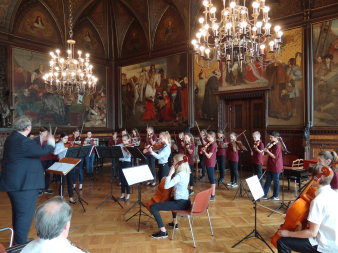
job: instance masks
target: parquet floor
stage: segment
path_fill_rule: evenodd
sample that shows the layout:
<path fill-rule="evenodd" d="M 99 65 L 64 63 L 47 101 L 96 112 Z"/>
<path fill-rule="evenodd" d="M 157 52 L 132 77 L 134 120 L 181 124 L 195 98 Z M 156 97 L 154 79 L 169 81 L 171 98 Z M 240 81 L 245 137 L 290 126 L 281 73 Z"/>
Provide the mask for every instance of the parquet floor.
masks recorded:
<path fill-rule="evenodd" d="M 230 247 L 254 229 L 254 214 L 252 202 L 245 197 L 233 198 L 237 189 L 227 190 L 223 187 L 216 189 L 216 201 L 210 203 L 210 212 L 215 235 L 211 237 L 210 233 L 207 216 L 195 217 L 193 226 L 197 247 L 193 248 L 187 219 L 179 218 L 180 229 L 175 234 L 175 239 L 151 239 L 150 234 L 158 230 L 155 221 L 145 216 L 141 216 L 141 230 L 137 232 L 138 218 L 135 217 L 128 222 L 124 221 L 138 210 L 135 208 L 126 215 L 123 213 L 137 200 L 137 188 L 134 187 L 130 202 L 123 203 L 124 209 L 120 208 L 116 203 L 110 201 L 97 209 L 97 205 L 103 201 L 110 193 L 110 169 L 106 168 L 97 174 L 95 182 L 85 179 L 83 197 L 88 203 L 85 214 L 78 202 L 74 207 L 69 239 L 78 246 L 93 253 L 146 253 L 150 252 L 154 253 L 209 252 L 271 252 L 263 242 L 255 238 L 244 241 L 235 248 Z M 277 214 L 267 217 L 271 211 L 263 207 L 259 206 L 257 211 L 258 215 L 258 230 L 269 243 L 271 237 L 283 221 L 282 215 Z M 11 212 L 10 203 L 6 193 L 0 193 L 0 227 L 11 226 Z M 154 193 L 156 188 L 142 187 L 142 199 L 145 204 Z M 261 201 L 260 204 L 274 209 L 280 205 L 281 201 Z M 209 187 L 207 182 L 198 181 L 195 187 L 195 193 Z M 165 223 L 171 222 L 171 212 L 163 212 L 162 216 Z M 116 180 L 113 185 L 113 195 L 119 197 L 119 187 Z M 8 244 L 8 234 L 3 232 L 0 236 L 0 242 Z M 39 198 L 39 203 L 41 203 L 53 195 L 44 195 Z M 31 227 L 29 237 L 36 238 L 34 226 Z M 286 192 L 285 199 L 294 199 L 292 192 Z M 52 188 L 56 188 L 56 184 L 52 184 Z"/>

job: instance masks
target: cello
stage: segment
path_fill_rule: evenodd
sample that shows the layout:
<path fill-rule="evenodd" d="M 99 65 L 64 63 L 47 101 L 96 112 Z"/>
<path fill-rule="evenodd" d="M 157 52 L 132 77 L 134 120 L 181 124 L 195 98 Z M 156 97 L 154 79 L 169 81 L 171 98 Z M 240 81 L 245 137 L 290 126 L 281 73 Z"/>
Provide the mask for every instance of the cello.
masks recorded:
<path fill-rule="evenodd" d="M 318 188 L 314 184 L 319 182 L 322 176 L 326 177 L 330 175 L 332 172 L 330 168 L 324 165 L 321 169 L 321 173 L 317 174 L 313 178 L 308 184 L 299 197 L 287 210 L 284 223 L 283 223 L 272 238 L 271 242 L 277 249 L 277 242 L 280 238 L 280 235 L 278 233 L 279 230 L 285 230 L 294 231 L 301 225 L 304 229 L 307 225 L 307 218 L 309 213 L 310 205 L 311 201 L 316 197 L 316 192 Z"/>
<path fill-rule="evenodd" d="M 146 204 L 146 208 L 150 211 L 150 206 L 155 203 L 163 202 L 168 201 L 171 199 L 172 192 L 174 187 L 167 189 L 164 188 L 166 179 L 164 176 L 158 186 L 157 191 L 154 195 Z M 188 157 L 184 155 L 183 160 L 179 161 L 174 165 L 175 167 L 175 169 L 185 162 L 188 162 Z"/>

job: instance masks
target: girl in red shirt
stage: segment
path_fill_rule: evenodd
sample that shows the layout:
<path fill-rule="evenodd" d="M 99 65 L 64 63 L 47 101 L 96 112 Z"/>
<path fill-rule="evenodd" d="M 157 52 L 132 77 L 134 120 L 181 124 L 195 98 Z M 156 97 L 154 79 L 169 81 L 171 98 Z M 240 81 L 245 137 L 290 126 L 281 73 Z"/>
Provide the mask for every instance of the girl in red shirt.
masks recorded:
<path fill-rule="evenodd" d="M 238 170 L 239 156 L 238 152 L 239 148 L 237 144 L 237 134 L 234 132 L 233 132 L 229 134 L 230 142 L 227 149 L 226 154 L 230 171 L 230 176 L 231 178 L 230 183 L 226 184 L 229 186 L 234 187 L 232 188 L 238 187 Z"/>
<path fill-rule="evenodd" d="M 217 159 L 217 164 L 219 171 L 219 178 L 218 182 L 220 183 L 224 182 L 225 168 L 226 150 L 228 144 L 225 139 L 223 130 L 218 130 L 217 135 L 217 141 L 216 139 L 217 147 L 217 151 L 216 155 Z"/>
<path fill-rule="evenodd" d="M 209 180 L 212 190 L 212 194 L 210 200 L 215 200 L 215 190 L 216 186 L 214 176 L 214 170 L 216 163 L 216 159 L 217 145 L 215 141 L 215 136 L 216 138 L 215 132 L 210 131 L 207 135 L 207 139 L 208 143 L 203 147 L 202 146 L 202 151 L 205 157 L 205 167 L 206 167 Z"/>
<path fill-rule="evenodd" d="M 266 147 L 264 150 L 268 155 L 267 168 L 265 185 L 264 186 L 264 194 L 263 199 L 267 199 L 267 195 L 271 184 L 272 179 L 274 181 L 273 196 L 269 199 L 275 200 L 279 200 L 278 196 L 279 194 L 280 187 L 279 182 L 280 173 L 282 173 L 283 169 L 282 147 L 278 140 L 279 136 L 280 136 L 278 132 L 274 131 L 269 135 L 270 142 Z"/>

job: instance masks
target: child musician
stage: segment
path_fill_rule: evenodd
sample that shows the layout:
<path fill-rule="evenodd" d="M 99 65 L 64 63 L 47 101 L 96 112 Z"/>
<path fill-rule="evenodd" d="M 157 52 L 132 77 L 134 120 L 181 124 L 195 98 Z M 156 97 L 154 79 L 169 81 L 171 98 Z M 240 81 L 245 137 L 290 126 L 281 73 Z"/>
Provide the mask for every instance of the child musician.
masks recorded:
<path fill-rule="evenodd" d="M 78 172 L 79 186 L 79 190 L 82 190 L 83 184 L 83 165 L 84 159 L 82 158 L 79 164 L 72 170 L 73 182 L 73 188 L 76 188 L 77 178 L 77 170 Z M 73 136 L 68 138 L 68 142 L 70 143 L 70 146 L 80 146 L 81 144 L 82 143 L 79 129 L 75 129 L 73 132 Z"/>
<path fill-rule="evenodd" d="M 207 138 L 207 131 L 204 129 L 202 129 L 200 135 L 200 141 L 201 143 L 198 148 L 200 164 L 202 170 L 202 174 L 200 178 L 200 180 L 203 180 L 205 177 L 206 170 L 205 161 L 205 157 L 203 153 L 202 151 L 201 153 L 201 149 L 208 143 Z"/>
<path fill-rule="evenodd" d="M 265 152 L 269 155 L 267 163 L 267 170 L 266 174 L 267 174 L 265 183 L 264 188 L 264 195 L 263 199 L 267 199 L 267 195 L 272 181 L 274 182 L 273 195 L 270 199 L 275 200 L 279 200 L 278 196 L 279 194 L 280 187 L 279 182 L 280 173 L 282 173 L 283 169 L 282 148 L 281 144 L 280 144 L 278 139 L 280 135 L 279 134 L 278 132 L 274 131 L 269 135 L 270 142 L 263 151 Z"/>
<path fill-rule="evenodd" d="M 168 234 L 161 218 L 160 211 L 184 210 L 189 208 L 190 204 L 188 189 L 189 180 L 191 171 L 187 162 L 184 162 L 184 154 L 176 154 L 173 159 L 173 164 L 171 167 L 168 175 L 165 179 L 165 183 L 164 188 L 167 189 L 174 187 L 174 197 L 171 201 L 155 203 L 150 206 L 151 213 L 152 213 L 157 223 L 160 230 L 159 232 L 152 234 L 152 238 L 167 238 Z M 167 225 L 172 227 L 174 226 L 174 222 L 172 222 Z M 176 219 L 176 213 L 172 213 L 173 219 Z M 175 173 L 175 175 L 172 179 L 172 177 Z M 178 225 L 175 226 L 178 228 Z"/>
<path fill-rule="evenodd" d="M 117 131 L 113 131 L 112 136 L 108 141 L 108 146 L 115 146 L 122 143 L 122 140 L 118 137 L 118 133 Z M 112 158 L 112 171 L 114 175 L 114 177 L 118 177 L 119 173 L 119 159 L 117 158 Z"/>
<path fill-rule="evenodd" d="M 256 131 L 252 133 L 252 135 L 254 142 L 253 149 L 252 147 L 251 159 L 252 167 L 254 172 L 258 177 L 262 185 L 262 169 L 264 150 L 264 145 L 262 141 L 261 140 L 261 136 L 260 132 Z"/>
<path fill-rule="evenodd" d="M 86 172 L 88 177 L 93 180 L 94 164 L 96 154 L 95 149 L 94 147 L 90 155 L 85 157 Z M 88 131 L 85 139 L 84 140 L 83 144 L 84 146 L 88 145 L 95 146 L 94 139 L 93 137 L 92 139 L 92 132 Z"/>
<path fill-rule="evenodd" d="M 233 132 L 229 134 L 230 142 L 227 149 L 226 154 L 228 160 L 228 164 L 230 169 L 230 183 L 226 184 L 234 188 L 238 187 L 238 174 L 239 156 L 238 152 L 239 148 L 237 142 L 237 134 L 234 132 Z"/>
<path fill-rule="evenodd" d="M 218 182 L 220 183 L 224 182 L 225 171 L 225 167 L 226 149 L 228 144 L 227 143 L 224 137 L 224 133 L 223 130 L 218 130 L 217 135 L 217 141 L 216 139 L 217 147 L 217 151 L 216 155 L 217 159 L 217 163 L 219 171 L 219 178 Z"/>
<path fill-rule="evenodd" d="M 184 154 L 186 153 L 185 151 L 184 136 L 184 132 L 180 132 L 178 135 L 178 144 L 177 142 L 178 153 Z"/>
<path fill-rule="evenodd" d="M 158 153 L 156 153 L 152 150 L 156 148 L 156 144 L 154 147 L 150 147 L 149 150 L 150 154 L 155 158 L 158 159 L 159 171 L 159 181 L 160 183 L 162 178 L 167 176 L 169 172 L 168 159 L 171 153 L 171 140 L 169 132 L 165 131 L 167 132 L 161 132 L 159 136 L 159 140 L 162 144 L 160 148 L 158 149 Z"/>
<path fill-rule="evenodd" d="M 144 152 L 146 158 L 146 162 L 150 169 L 154 178 L 154 181 L 152 182 L 147 182 L 147 184 L 145 185 L 149 186 L 150 185 L 154 187 L 156 184 L 156 174 L 155 161 L 155 157 L 152 155 L 151 154 L 149 150 L 149 147 L 153 145 L 157 142 L 157 138 L 155 134 L 154 135 L 154 131 L 153 127 L 149 126 L 148 126 L 146 130 L 147 134 L 146 138 L 145 147 L 143 151 L 143 154 Z"/>
<path fill-rule="evenodd" d="M 187 156 L 190 169 L 191 173 L 190 172 L 189 189 L 189 195 L 195 194 L 194 193 L 193 189 L 194 185 L 194 177 L 193 173 L 194 169 L 194 151 L 195 147 L 194 142 L 194 138 L 191 133 L 186 133 L 184 137 L 185 145 L 185 155 Z"/>
<path fill-rule="evenodd" d="M 135 146 L 140 146 L 141 139 L 140 136 L 139 132 L 135 127 L 133 130 L 132 128 L 131 137 L 131 143 Z"/>
<path fill-rule="evenodd" d="M 215 200 L 215 190 L 216 186 L 214 176 L 214 170 L 216 163 L 216 159 L 217 145 L 215 141 L 215 136 L 216 138 L 215 132 L 210 131 L 207 135 L 207 139 L 208 143 L 203 147 L 201 151 L 202 151 L 205 157 L 205 164 L 210 184 L 211 184 L 212 192 L 210 199 L 211 200 Z"/>
<path fill-rule="evenodd" d="M 121 187 L 121 197 L 118 199 L 123 201 L 128 202 L 130 197 L 130 187 L 127 182 L 123 172 L 122 171 L 123 168 L 127 168 L 131 167 L 131 155 L 127 149 L 125 147 L 126 145 L 130 145 L 130 139 L 129 135 L 123 135 L 122 138 L 122 144 L 120 144 L 118 145 L 122 147 L 123 158 L 119 158 L 120 163 L 119 170 L 120 179 Z"/>
<path fill-rule="evenodd" d="M 317 162 L 318 160 L 317 164 L 325 166 L 329 166 L 332 168 L 334 175 L 333 173 L 333 178 L 330 184 L 332 189 L 338 191 L 338 173 L 335 167 L 336 167 L 333 163 L 338 161 L 338 157 L 335 151 L 322 151 L 318 153 Z"/>
<path fill-rule="evenodd" d="M 68 141 L 68 135 L 64 133 L 61 133 L 59 140 L 56 144 L 55 149 L 53 153 L 58 156 L 59 161 L 60 160 L 66 156 L 67 150 L 68 148 L 65 147 L 65 145 Z M 74 193 L 73 195 L 73 191 L 72 182 L 73 184 L 72 178 L 72 174 L 71 172 L 67 174 L 66 177 L 62 175 L 62 182 L 66 182 L 65 181 L 66 178 L 68 192 L 69 198 L 69 203 L 74 204 L 77 202 L 73 199 Z M 60 186 L 60 192 L 61 190 L 61 184 Z"/>

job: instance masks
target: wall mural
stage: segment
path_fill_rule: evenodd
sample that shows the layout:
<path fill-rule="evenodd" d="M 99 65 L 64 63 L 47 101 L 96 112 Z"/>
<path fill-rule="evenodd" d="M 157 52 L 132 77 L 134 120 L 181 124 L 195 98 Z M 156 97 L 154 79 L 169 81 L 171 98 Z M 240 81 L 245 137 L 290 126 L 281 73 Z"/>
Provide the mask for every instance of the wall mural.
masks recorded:
<path fill-rule="evenodd" d="M 187 54 L 179 54 L 161 58 L 155 59 L 137 64 L 123 67 L 121 69 L 121 86 L 122 114 L 123 126 L 128 128 L 137 127 L 145 127 L 148 125 L 158 127 L 158 126 L 167 127 L 186 127 L 188 118 L 188 89 L 187 66 Z"/>
<path fill-rule="evenodd" d="M 236 63 L 229 69 L 225 66 L 222 72 L 222 86 L 219 90 L 230 90 L 265 87 L 270 87 L 269 100 L 268 125 L 302 125 L 304 121 L 304 92 L 303 69 L 303 28 L 295 28 L 284 32 L 282 48 L 279 55 L 267 54 L 262 64 L 258 61 L 247 64 L 241 67 Z"/>
<path fill-rule="evenodd" d="M 208 67 L 205 62 L 198 62 L 195 58 L 194 65 L 194 91 L 195 119 L 198 123 L 200 127 L 206 128 L 210 127 L 214 128 L 217 127 L 217 101 L 216 96 L 212 93 L 218 90 L 221 85 L 221 72 L 219 63 L 217 62 L 211 63 Z"/>
<path fill-rule="evenodd" d="M 94 65 L 94 70 L 99 79 L 96 92 L 92 95 L 70 94 L 63 96 L 56 94 L 49 93 L 46 89 L 42 77 L 49 68 L 48 63 L 49 59 L 48 55 L 36 52 L 18 48 L 13 48 L 12 53 L 13 92 L 14 116 L 19 116 L 26 115 L 32 118 L 33 126 L 48 126 L 49 123 L 59 126 L 81 126 L 84 121 L 87 127 L 106 127 L 106 67 L 102 66 Z"/>
<path fill-rule="evenodd" d="M 314 124 L 318 126 L 336 126 L 338 123 L 338 68 L 338 19 L 315 24 L 313 26 L 313 45 L 314 55 L 313 73 L 314 81 L 313 79 L 314 91 Z"/>

